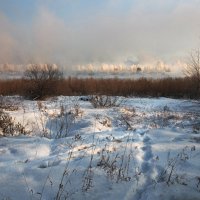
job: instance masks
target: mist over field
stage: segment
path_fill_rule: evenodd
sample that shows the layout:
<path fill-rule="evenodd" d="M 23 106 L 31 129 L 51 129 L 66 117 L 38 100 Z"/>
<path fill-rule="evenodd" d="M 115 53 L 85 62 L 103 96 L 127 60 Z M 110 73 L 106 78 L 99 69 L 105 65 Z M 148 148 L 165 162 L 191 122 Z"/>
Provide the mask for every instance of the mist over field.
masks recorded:
<path fill-rule="evenodd" d="M 147 2 L 143 0 L 126 1 L 120 0 L 115 1 L 111 0 L 93 1 L 89 0 L 83 1 L 62 0 L 54 1 L 38 1 L 40 0 L 31 1 L 19 0 L 15 4 L 10 0 L 0 2 L 0 63 L 22 64 L 35 63 L 55 63 L 64 66 L 65 69 L 73 69 L 79 66 L 96 65 L 100 66 L 105 64 L 110 65 L 121 65 L 142 64 L 155 65 L 156 61 L 161 61 L 176 68 L 176 63 L 179 62 L 185 63 L 187 56 L 191 49 L 195 48 L 199 45 L 200 27 L 199 21 L 200 15 L 200 0 L 172 0 L 168 1 L 160 0 L 151 0 Z"/>

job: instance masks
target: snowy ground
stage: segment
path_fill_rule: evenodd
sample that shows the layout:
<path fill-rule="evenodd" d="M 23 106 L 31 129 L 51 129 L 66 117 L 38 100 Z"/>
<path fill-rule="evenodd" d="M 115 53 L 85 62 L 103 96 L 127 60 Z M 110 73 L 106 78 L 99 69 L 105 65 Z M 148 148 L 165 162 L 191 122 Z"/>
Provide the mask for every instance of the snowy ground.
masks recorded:
<path fill-rule="evenodd" d="M 11 97 L 17 104 L 18 109 L 7 110 L 3 112 L 9 113 L 15 122 L 20 122 L 25 128 L 27 135 L 0 137 L 0 199 L 20 200 L 27 199 L 100 199 L 165 200 L 200 200 L 200 107 L 198 102 L 186 100 L 178 100 L 163 98 L 123 98 L 120 107 L 102 108 L 94 108 L 89 101 L 83 101 L 76 97 L 59 97 L 41 102 L 23 100 L 17 97 Z"/>

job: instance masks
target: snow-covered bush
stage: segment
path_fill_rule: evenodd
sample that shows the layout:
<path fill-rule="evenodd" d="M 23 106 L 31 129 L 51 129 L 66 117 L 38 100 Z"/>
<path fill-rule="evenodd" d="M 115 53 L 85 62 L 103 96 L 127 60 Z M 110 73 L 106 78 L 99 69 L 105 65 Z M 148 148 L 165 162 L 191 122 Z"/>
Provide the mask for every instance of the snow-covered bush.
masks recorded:
<path fill-rule="evenodd" d="M 123 100 L 120 97 L 116 96 L 100 95 L 93 95 L 95 96 L 91 96 L 90 102 L 91 102 L 94 108 L 104 108 L 117 107 L 121 105 L 119 104 L 121 104 Z"/>
<path fill-rule="evenodd" d="M 6 97 L 2 96 L 0 96 L 0 109 L 3 109 L 11 111 L 18 110 L 19 106 L 18 108 L 18 104 L 15 100 L 14 102 L 12 98 L 12 100 Z"/>
<path fill-rule="evenodd" d="M 23 125 L 18 122 L 19 123 L 15 123 L 15 122 L 11 116 L 7 113 L 5 113 L 1 108 L 0 110 L 0 135 L 3 136 L 10 136 L 23 135 L 21 134 L 25 135 L 29 133 L 25 128 Z"/>
<path fill-rule="evenodd" d="M 172 184 L 176 184 L 187 185 L 187 173 L 183 174 L 184 170 L 183 169 L 184 164 L 187 160 L 191 159 L 191 153 L 195 151 L 196 149 L 196 147 L 194 146 L 190 147 L 190 148 L 187 146 L 183 148 L 177 155 L 173 156 L 170 155 L 170 152 L 168 152 L 167 163 L 165 167 L 158 177 L 158 182 L 166 182 L 168 186 Z"/>

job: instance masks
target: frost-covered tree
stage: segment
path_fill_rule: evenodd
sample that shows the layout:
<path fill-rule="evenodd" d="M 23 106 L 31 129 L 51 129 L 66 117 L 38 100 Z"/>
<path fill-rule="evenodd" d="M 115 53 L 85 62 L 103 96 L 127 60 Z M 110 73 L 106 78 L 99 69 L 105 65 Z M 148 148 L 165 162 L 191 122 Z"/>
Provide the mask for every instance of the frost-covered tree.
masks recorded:
<path fill-rule="evenodd" d="M 195 95 L 198 99 L 200 96 L 200 49 L 196 49 L 191 52 L 191 53 L 188 60 L 186 69 L 185 70 L 185 75 L 191 79 L 192 85 L 191 91 L 193 91 L 193 95 Z"/>
<path fill-rule="evenodd" d="M 191 78 L 191 80 L 193 84 L 191 89 L 193 90 L 195 94 L 194 95 L 199 98 L 200 96 L 200 50 L 199 48 L 194 50 L 193 50 L 190 55 L 189 58 L 186 69 L 185 70 L 185 75 L 190 78 Z"/>

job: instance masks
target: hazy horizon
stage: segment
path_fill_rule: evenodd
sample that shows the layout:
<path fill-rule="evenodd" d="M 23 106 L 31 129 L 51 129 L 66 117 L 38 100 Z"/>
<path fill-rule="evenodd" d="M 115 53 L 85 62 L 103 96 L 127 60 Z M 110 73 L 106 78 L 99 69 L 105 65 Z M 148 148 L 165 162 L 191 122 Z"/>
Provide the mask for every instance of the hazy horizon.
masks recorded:
<path fill-rule="evenodd" d="M 111 63 L 111 64 L 150 63 L 160 60 L 166 63 L 171 64 L 179 61 L 183 62 L 191 50 L 198 47 L 200 42 L 200 0 L 149 0 L 148 2 L 144 0 L 79 0 L 75 1 L 69 0 L 59 0 L 55 1 L 51 0 L 18 0 L 16 4 L 11 0 L 0 0 L 0 63 L 24 64 L 37 62 L 42 63 L 58 63 L 70 68 L 79 65 Z"/>

